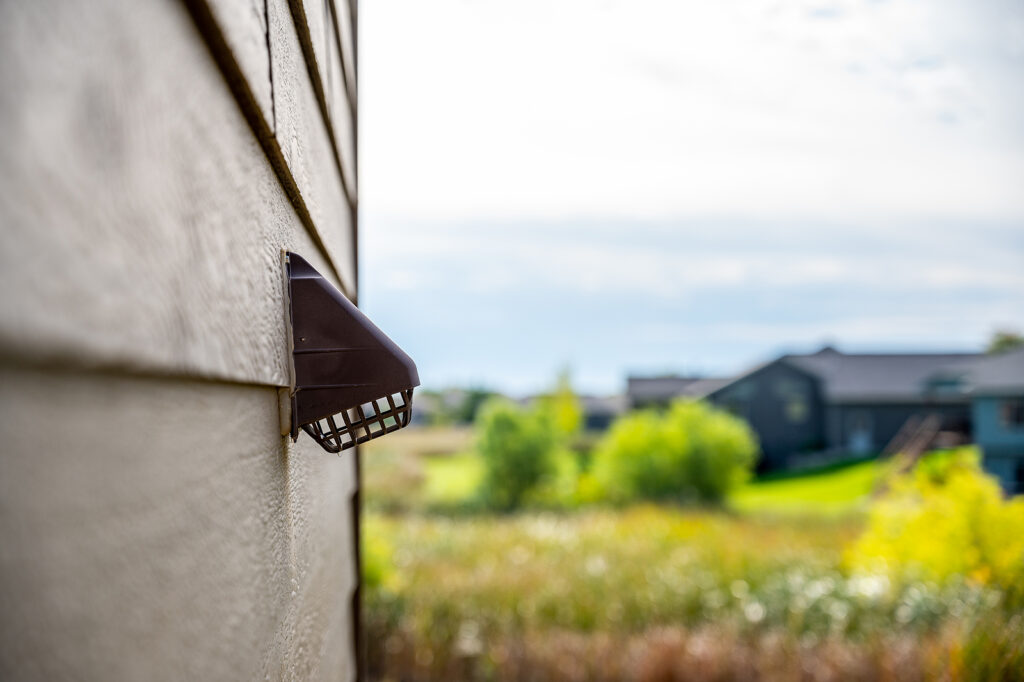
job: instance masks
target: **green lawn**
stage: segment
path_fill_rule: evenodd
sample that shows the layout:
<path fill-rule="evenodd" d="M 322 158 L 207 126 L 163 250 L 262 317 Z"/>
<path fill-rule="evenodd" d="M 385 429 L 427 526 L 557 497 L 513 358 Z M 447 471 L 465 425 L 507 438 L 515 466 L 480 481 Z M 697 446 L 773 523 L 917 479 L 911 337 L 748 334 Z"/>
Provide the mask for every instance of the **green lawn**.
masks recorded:
<path fill-rule="evenodd" d="M 885 465 L 877 460 L 869 460 L 821 472 L 812 472 L 802 475 L 763 481 L 753 481 L 742 486 L 730 496 L 729 504 L 733 509 L 743 512 L 763 512 L 789 514 L 796 513 L 810 513 L 834 515 L 857 511 L 865 506 Z"/>
<path fill-rule="evenodd" d="M 479 456 L 471 451 L 443 456 L 428 456 L 422 458 L 424 477 L 422 499 L 429 507 L 456 507 L 471 502 L 474 498 L 484 475 L 483 463 Z M 572 453 L 563 451 L 556 454 L 554 460 L 554 473 L 547 487 L 534 496 L 536 502 L 545 507 L 558 507 L 558 499 L 566 499 L 574 488 L 578 474 L 576 459 Z"/>
<path fill-rule="evenodd" d="M 454 505 L 472 498 L 483 476 L 483 464 L 479 456 L 471 452 L 463 452 L 451 455 L 426 457 L 423 463 L 425 474 L 423 496 L 428 503 L 447 505 Z"/>
<path fill-rule="evenodd" d="M 867 503 L 884 466 L 876 459 L 805 473 L 752 481 L 743 485 L 729 497 L 729 508 L 745 513 L 842 515 L 859 511 Z M 483 476 L 483 466 L 479 457 L 468 448 L 471 442 L 467 433 L 445 434 L 444 430 L 425 430 L 398 444 L 407 453 L 420 475 L 414 498 L 421 503 L 433 507 L 453 507 L 466 504 L 473 499 Z M 558 489 L 571 489 L 577 470 L 575 458 L 569 453 L 562 453 L 556 459 L 556 475 L 551 487 L 550 499 Z M 379 460 L 366 462 L 368 469 L 387 461 L 386 454 L 378 451 Z M 453 453 L 444 453 L 444 446 L 458 449 Z"/>

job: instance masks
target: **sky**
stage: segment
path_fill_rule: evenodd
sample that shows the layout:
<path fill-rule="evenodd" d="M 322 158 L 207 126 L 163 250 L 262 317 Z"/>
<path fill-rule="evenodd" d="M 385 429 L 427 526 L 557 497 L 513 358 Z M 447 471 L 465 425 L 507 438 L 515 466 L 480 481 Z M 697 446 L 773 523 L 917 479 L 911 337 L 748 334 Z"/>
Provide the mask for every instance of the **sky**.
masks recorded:
<path fill-rule="evenodd" d="M 1024 331 L 1024 3 L 1014 0 L 886 0 L 819 2 L 632 0 L 376 0 L 359 4 L 360 306 L 416 360 L 425 387 L 479 385 L 522 395 L 543 389 L 566 367 L 581 392 L 621 393 L 627 374 L 676 373 L 725 376 L 784 352 L 809 352 L 828 342 L 846 351 L 979 350 L 997 328 Z"/>

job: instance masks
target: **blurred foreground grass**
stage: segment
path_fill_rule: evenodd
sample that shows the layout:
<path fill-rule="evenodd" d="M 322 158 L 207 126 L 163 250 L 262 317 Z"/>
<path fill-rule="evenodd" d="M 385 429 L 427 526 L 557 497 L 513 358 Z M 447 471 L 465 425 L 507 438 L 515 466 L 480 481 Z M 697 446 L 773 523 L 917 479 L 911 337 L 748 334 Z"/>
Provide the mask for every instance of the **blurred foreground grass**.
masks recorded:
<path fill-rule="evenodd" d="M 848 550 L 865 526 L 864 505 L 884 467 L 875 462 L 864 462 L 820 473 L 746 484 L 731 496 L 728 509 L 718 511 L 647 505 L 618 510 L 604 508 L 560 509 L 496 516 L 474 512 L 471 502 L 482 468 L 470 450 L 471 434 L 409 430 L 364 451 L 367 509 L 364 519 L 365 628 L 371 678 L 394 680 L 805 680 L 1024 679 L 1024 613 L 999 590 L 961 579 L 941 584 L 857 572 L 850 564 Z M 562 454 L 560 479 L 575 475 L 576 457 Z"/>
<path fill-rule="evenodd" d="M 1007 679 L 1006 670 L 1024 670 L 1022 617 L 1004 609 L 1000 592 L 966 584 L 893 583 L 883 576 L 853 574 L 844 566 L 843 549 L 861 529 L 855 520 L 759 519 L 716 513 L 639 506 L 629 510 L 471 518 L 368 515 L 366 521 L 367 561 L 374 566 L 365 595 L 365 622 L 371 670 L 376 679 L 576 679 L 580 680 L 747 679 L 923 679 L 964 678 L 970 652 L 982 661 L 1002 660 L 996 676 L 975 675 L 972 679 Z"/>

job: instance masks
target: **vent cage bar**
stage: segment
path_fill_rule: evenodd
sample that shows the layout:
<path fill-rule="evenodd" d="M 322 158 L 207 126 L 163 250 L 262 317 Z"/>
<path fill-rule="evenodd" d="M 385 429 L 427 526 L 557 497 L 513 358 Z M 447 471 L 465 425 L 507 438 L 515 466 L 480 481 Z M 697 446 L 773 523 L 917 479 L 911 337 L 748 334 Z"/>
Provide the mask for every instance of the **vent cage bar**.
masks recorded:
<path fill-rule="evenodd" d="M 407 426 L 410 421 L 413 389 L 407 389 L 355 407 L 302 426 L 303 430 L 329 452 L 336 453 Z M 341 416 L 342 426 L 338 425 L 335 418 Z"/>

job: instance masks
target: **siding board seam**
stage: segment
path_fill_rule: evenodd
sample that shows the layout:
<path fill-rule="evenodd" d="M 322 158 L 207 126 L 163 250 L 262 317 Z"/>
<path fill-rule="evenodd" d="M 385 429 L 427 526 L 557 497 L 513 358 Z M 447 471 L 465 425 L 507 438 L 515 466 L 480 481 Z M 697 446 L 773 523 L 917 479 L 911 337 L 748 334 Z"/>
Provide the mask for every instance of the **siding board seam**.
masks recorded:
<path fill-rule="evenodd" d="M 23 370 L 71 376 L 81 376 L 119 378 L 129 378 L 159 382 L 195 383 L 207 385 L 235 386 L 265 389 L 275 389 L 285 387 L 281 384 L 255 380 L 249 380 L 214 374 L 192 373 L 192 370 L 174 366 L 163 368 L 152 365 L 146 365 L 115 361 L 90 361 L 85 365 L 79 356 L 65 353 L 34 357 L 25 356 L 16 350 L 12 352 L 6 349 L 0 349 L 0 370 Z"/>
<path fill-rule="evenodd" d="M 340 27 L 337 18 L 337 12 L 335 0 L 327 0 L 330 15 L 330 19 L 334 29 L 334 41 L 339 57 L 342 62 L 341 69 L 341 76 L 345 86 L 346 102 L 353 121 L 353 127 L 357 117 L 357 89 L 355 83 L 350 83 L 347 71 L 344 66 L 346 60 L 342 47 L 340 35 Z M 356 67 L 353 56 L 352 72 L 356 74 Z M 355 27 L 354 22 L 350 21 L 354 35 Z"/>
<path fill-rule="evenodd" d="M 320 71 L 309 31 L 308 24 L 302 0 L 287 0 L 303 54 L 307 72 L 309 76 L 317 103 L 330 141 L 332 154 L 342 180 L 342 189 L 350 206 L 355 205 L 356 190 L 353 178 L 349 178 L 344 168 L 338 148 L 337 141 L 327 105 L 323 82 L 320 77 Z"/>
<path fill-rule="evenodd" d="M 358 90 L 358 31 L 357 10 L 358 0 L 349 0 L 351 38 L 353 46 L 352 53 L 353 61 L 352 68 L 355 82 L 355 89 Z M 359 288 L 359 234 L 358 211 L 358 194 L 352 206 L 352 220 L 353 250 L 356 255 L 353 274 L 357 292 Z M 352 104 L 353 115 L 352 120 L 353 154 L 353 171 L 358 182 L 360 174 L 359 170 L 358 117 L 358 92 Z M 335 23 L 335 34 L 338 39 L 339 34 Z M 330 0 L 333 9 L 335 0 Z M 334 16 L 335 22 L 337 22 L 335 11 Z M 339 50 L 339 56 L 342 56 Z M 354 301 L 357 306 L 358 302 Z"/>
<path fill-rule="evenodd" d="M 285 194 L 294 208 L 299 219 L 330 266 L 336 280 L 347 297 L 354 300 L 354 293 L 345 284 L 313 220 L 272 129 L 266 120 L 240 66 L 206 0 L 182 0 L 206 46 L 218 67 L 243 115 L 258 141 Z"/>
<path fill-rule="evenodd" d="M 355 83 L 349 88 L 347 71 L 344 66 L 344 52 L 341 48 L 340 29 L 337 17 L 337 8 L 335 0 L 327 0 L 330 17 L 334 29 L 333 33 L 336 47 L 339 57 L 342 61 L 341 74 L 345 86 L 345 100 L 350 113 L 352 137 L 352 165 L 357 187 L 359 174 L 358 123 L 358 111 L 357 88 Z M 354 278 L 358 292 L 359 276 L 358 245 L 359 241 L 358 226 L 358 193 L 356 193 L 351 204 L 351 220 L 353 240 L 353 249 L 356 256 L 354 264 Z M 353 43 L 353 56 L 352 71 L 354 75 L 353 80 L 358 81 L 358 75 L 356 51 L 358 27 L 354 13 L 355 0 L 350 0 L 350 17 L 351 39 Z M 357 306 L 359 302 L 352 300 Z"/>
<path fill-rule="evenodd" d="M 276 134 L 277 129 L 276 112 L 276 98 L 274 88 L 274 74 L 272 54 L 270 24 L 269 0 L 264 0 L 264 12 L 265 42 L 268 58 L 268 76 L 270 85 L 271 127 L 272 132 Z"/>

